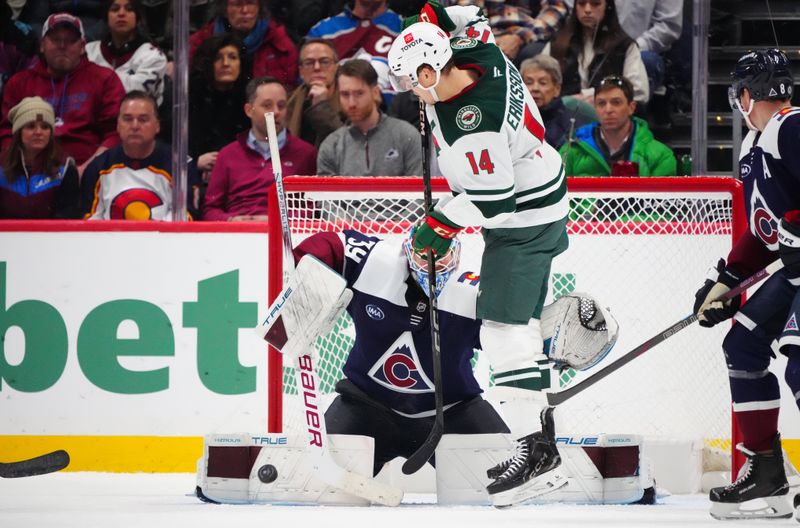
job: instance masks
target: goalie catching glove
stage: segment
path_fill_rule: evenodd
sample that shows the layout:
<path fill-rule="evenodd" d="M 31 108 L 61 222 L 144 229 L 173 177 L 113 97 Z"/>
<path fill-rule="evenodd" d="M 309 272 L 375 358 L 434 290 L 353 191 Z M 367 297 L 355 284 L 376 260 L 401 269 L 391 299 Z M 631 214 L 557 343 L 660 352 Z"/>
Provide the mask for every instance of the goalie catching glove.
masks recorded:
<path fill-rule="evenodd" d="M 786 275 L 792 285 L 796 286 L 800 285 L 800 210 L 794 210 L 786 213 L 781 220 L 778 231 L 779 251 L 780 258 L 783 262 Z"/>
<path fill-rule="evenodd" d="M 296 358 L 310 353 L 317 337 L 328 333 L 347 306 L 352 298 L 352 291 L 347 288 L 345 279 L 311 255 L 306 255 L 301 260 L 285 287 L 269 308 L 267 317 L 261 325 L 255 329 L 260 336 L 283 354 Z"/>
<path fill-rule="evenodd" d="M 703 285 L 695 294 L 694 312 L 698 315 L 698 321 L 701 326 L 709 328 L 734 316 L 741 306 L 741 294 L 725 302 L 717 300 L 741 282 L 740 277 L 726 267 L 725 259 L 720 258 L 715 268 L 710 268 L 708 276 Z"/>
<path fill-rule="evenodd" d="M 449 249 L 453 238 L 464 228 L 452 222 L 439 212 L 433 210 L 426 218 L 424 222 L 420 223 L 413 233 L 413 250 L 423 255 L 430 247 L 433 251 L 434 255 L 438 258 L 446 254 Z"/>
<path fill-rule="evenodd" d="M 618 324 L 609 311 L 598 303 L 596 299 L 585 293 L 573 293 L 561 297 L 553 303 L 543 308 L 541 319 L 541 325 L 545 347 L 545 353 L 557 368 L 571 367 L 580 370 L 585 370 L 597 364 L 610 352 L 617 340 L 618 334 Z"/>

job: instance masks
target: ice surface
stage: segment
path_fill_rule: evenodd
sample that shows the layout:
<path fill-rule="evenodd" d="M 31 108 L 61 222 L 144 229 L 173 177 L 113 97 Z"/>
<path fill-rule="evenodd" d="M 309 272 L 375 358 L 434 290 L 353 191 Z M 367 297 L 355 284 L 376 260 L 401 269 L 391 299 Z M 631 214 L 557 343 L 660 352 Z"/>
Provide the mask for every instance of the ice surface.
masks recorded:
<path fill-rule="evenodd" d="M 192 495 L 196 477 L 191 474 L 136 474 L 62 473 L 15 479 L 0 479 L 0 528 L 150 528 L 259 527 L 268 528 L 345 527 L 393 528 L 452 527 L 465 528 L 628 527 L 687 528 L 724 526 L 709 516 L 707 496 L 698 495 L 669 496 L 654 506 L 587 506 L 565 505 L 529 506 L 497 511 L 490 507 L 441 507 L 424 503 L 432 499 L 422 496 L 411 497 L 416 503 L 403 505 L 397 508 L 374 507 L 366 508 L 246 505 L 242 506 L 203 504 Z M 789 519 L 776 521 L 736 521 L 736 528 L 748 526 L 799 526 L 795 520 Z"/>

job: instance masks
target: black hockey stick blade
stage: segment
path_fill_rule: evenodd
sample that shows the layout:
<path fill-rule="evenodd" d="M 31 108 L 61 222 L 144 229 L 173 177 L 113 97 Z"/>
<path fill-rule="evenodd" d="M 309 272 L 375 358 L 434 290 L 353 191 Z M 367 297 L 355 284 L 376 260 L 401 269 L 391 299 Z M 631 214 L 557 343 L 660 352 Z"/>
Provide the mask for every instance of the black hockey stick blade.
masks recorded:
<path fill-rule="evenodd" d="M 590 377 L 560 392 L 547 394 L 548 405 L 558 405 L 578 394 L 614 372 L 693 323 L 698 319 L 697 314 L 691 314 L 670 326 L 666 329 L 625 354 L 606 366 Z M 783 267 L 782 261 L 778 259 L 763 269 L 757 272 L 723 295 L 718 300 L 724 301 L 744 293 L 748 288 L 772 275 Z"/>
<path fill-rule="evenodd" d="M 0 463 L 0 477 L 5 478 L 15 478 L 26 477 L 45 474 L 59 471 L 67 467 L 70 461 L 68 453 L 63 450 L 58 450 L 53 452 L 29 459 L 15 462 L 4 463 Z"/>
<path fill-rule="evenodd" d="M 443 434 L 444 426 L 443 421 L 437 418 L 428 436 L 425 441 L 405 462 L 402 467 L 402 472 L 407 475 L 413 474 L 423 467 L 433 455 Z"/>

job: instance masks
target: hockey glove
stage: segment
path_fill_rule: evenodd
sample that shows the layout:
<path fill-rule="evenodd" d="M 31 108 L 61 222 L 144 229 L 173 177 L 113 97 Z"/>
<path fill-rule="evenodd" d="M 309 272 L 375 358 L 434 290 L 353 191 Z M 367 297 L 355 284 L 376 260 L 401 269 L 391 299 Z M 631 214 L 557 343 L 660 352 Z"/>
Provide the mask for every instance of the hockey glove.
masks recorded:
<path fill-rule="evenodd" d="M 434 255 L 438 258 L 446 254 L 450 247 L 452 240 L 463 228 L 453 223 L 442 214 L 436 211 L 431 211 L 429 215 L 416 229 L 413 236 L 413 249 L 419 253 L 425 253 L 429 247 L 433 250 Z"/>
<path fill-rule="evenodd" d="M 788 278 L 793 285 L 800 285 L 800 210 L 794 210 L 786 213 L 780 222 L 778 233 L 779 249 L 779 254 L 784 266 Z"/>
<path fill-rule="evenodd" d="M 447 13 L 445 7 L 440 3 L 432 0 L 425 3 L 422 8 L 419 15 L 415 15 L 405 18 L 402 22 L 402 30 L 417 22 L 426 22 L 434 24 L 440 27 L 449 33 L 456 29 L 456 25 Z"/>
<path fill-rule="evenodd" d="M 698 315 L 698 319 L 700 326 L 709 328 L 734 316 L 741 305 L 741 295 L 724 302 L 716 300 L 742 281 L 738 276 L 726 268 L 725 259 L 720 258 L 715 269 L 711 269 L 709 275 L 704 284 L 695 294 L 694 312 Z"/>

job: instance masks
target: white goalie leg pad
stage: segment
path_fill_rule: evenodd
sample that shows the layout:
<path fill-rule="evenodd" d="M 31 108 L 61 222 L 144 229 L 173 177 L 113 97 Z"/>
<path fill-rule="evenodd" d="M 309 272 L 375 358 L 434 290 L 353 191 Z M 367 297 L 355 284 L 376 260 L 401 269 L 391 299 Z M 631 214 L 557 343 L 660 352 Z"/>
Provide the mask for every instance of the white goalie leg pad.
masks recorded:
<path fill-rule="evenodd" d="M 535 503 L 562 502 L 584 504 L 630 504 L 638 501 L 643 497 L 645 488 L 654 486 L 647 464 L 642 464 L 641 451 L 641 438 L 637 435 L 622 435 L 601 434 L 581 436 L 557 436 L 556 441 L 561 458 L 563 471 L 569 480 L 569 485 L 536 499 Z"/>
<path fill-rule="evenodd" d="M 561 297 L 553 303 L 543 308 L 541 322 L 542 334 L 549 359 L 560 365 L 567 365 L 579 370 L 584 370 L 593 366 L 603 359 L 612 349 L 618 337 L 618 324 L 608 309 L 603 307 L 595 298 L 588 294 L 575 292 Z"/>
<path fill-rule="evenodd" d="M 448 434 L 443 435 L 436 449 L 436 481 L 437 503 L 441 505 L 490 505 L 491 501 L 485 487 L 492 481 L 486 475 L 486 470 L 511 457 L 514 453 L 514 446 L 511 435 L 503 434 Z"/>
<path fill-rule="evenodd" d="M 352 291 L 346 288 L 346 282 L 344 278 L 312 256 L 307 254 L 301 260 L 285 287 L 269 308 L 267 317 L 262 324 L 255 329 L 258 335 L 281 352 L 292 357 L 299 357 L 311 350 L 316 338 L 329 332 L 352 298 Z"/>
<path fill-rule="evenodd" d="M 305 439 L 300 435 L 292 436 L 277 434 L 267 434 L 262 436 L 238 435 L 210 435 L 206 437 L 204 456 L 198 463 L 198 490 L 205 499 L 221 503 L 294 504 L 369 506 L 370 500 L 350 494 L 319 479 L 304 446 Z M 345 470 L 371 478 L 374 450 L 374 438 L 354 435 L 329 435 L 329 453 L 335 462 Z"/>

